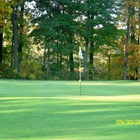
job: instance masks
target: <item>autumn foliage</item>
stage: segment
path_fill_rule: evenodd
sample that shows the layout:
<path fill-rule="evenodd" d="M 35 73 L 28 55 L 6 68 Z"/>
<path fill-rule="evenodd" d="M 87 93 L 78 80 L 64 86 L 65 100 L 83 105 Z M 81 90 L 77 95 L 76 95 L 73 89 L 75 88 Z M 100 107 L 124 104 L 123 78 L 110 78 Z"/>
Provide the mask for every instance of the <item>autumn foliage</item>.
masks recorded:
<path fill-rule="evenodd" d="M 69 1 L 65 0 L 61 1 L 39 0 L 32 0 L 28 1 L 24 0 L 0 0 L 0 63 L 2 66 L 0 73 L 0 77 L 7 78 L 33 79 L 68 80 L 79 80 L 78 66 L 79 67 L 78 49 L 80 45 L 83 53 L 83 59 L 81 60 L 83 79 L 88 80 L 111 80 L 130 79 L 135 80 L 140 78 L 140 16 L 139 12 L 140 8 L 140 1 L 129 0 L 122 0 L 119 5 L 119 1 L 106 0 L 96 1 L 87 0 L 87 2 L 78 1 Z M 36 2 L 34 6 L 29 7 L 28 4 L 31 2 Z M 126 30 L 127 24 L 129 31 Z M 123 71 L 127 69 L 127 73 Z"/>
<path fill-rule="evenodd" d="M 130 44 L 128 48 L 128 74 L 129 78 L 138 79 L 140 77 L 139 72 L 139 67 L 140 53 L 140 45 Z"/>
<path fill-rule="evenodd" d="M 8 1 L 7 3 L 5 0 L 0 0 L 0 31 L 2 31 L 4 24 L 5 26 L 6 20 L 9 20 L 10 18 L 11 9 Z"/>

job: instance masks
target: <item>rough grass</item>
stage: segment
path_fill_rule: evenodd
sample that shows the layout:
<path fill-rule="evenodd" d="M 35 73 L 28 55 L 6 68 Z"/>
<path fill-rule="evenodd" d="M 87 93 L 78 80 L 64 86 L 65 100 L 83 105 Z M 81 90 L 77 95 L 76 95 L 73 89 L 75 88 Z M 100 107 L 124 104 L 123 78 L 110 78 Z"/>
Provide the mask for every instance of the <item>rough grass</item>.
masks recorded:
<path fill-rule="evenodd" d="M 140 136 L 140 82 L 124 81 L 112 81 L 81 82 L 81 97 L 80 94 L 80 84 L 75 81 L 67 82 L 69 81 L 26 81 L 4 80 L 0 80 L 0 140 L 139 140 Z M 124 121 L 124 124 L 117 125 L 116 120 Z M 131 123 L 128 123 L 128 120 L 131 120 Z"/>

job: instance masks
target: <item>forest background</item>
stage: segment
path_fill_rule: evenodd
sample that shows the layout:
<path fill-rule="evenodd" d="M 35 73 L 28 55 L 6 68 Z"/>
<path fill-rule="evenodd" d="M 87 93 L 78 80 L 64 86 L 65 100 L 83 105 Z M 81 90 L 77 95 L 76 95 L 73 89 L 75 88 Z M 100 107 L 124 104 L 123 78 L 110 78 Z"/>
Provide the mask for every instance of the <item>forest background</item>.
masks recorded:
<path fill-rule="evenodd" d="M 138 80 L 140 77 L 140 0 L 66 0 L 0 0 L 0 78 L 17 79 L 33 79 L 64 80 L 79 80 L 79 70 L 82 71 L 82 80 L 118 80 L 125 79 Z M 78 55 L 79 47 L 82 47 L 83 56 L 82 60 Z M 79 62 L 82 62 L 82 68 L 79 69 Z"/>

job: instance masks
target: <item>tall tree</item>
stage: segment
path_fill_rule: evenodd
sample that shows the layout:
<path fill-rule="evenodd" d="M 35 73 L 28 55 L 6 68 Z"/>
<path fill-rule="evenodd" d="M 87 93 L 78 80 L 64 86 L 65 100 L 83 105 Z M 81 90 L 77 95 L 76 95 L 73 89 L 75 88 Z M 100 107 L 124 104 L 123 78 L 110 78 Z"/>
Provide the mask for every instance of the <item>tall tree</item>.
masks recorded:
<path fill-rule="evenodd" d="M 16 18 L 15 13 L 15 7 L 13 4 L 12 8 L 12 12 L 11 17 L 13 28 L 13 49 L 14 63 L 14 68 L 18 73 L 18 49 L 17 51 L 18 47 L 18 30 Z"/>
<path fill-rule="evenodd" d="M 3 33 L 0 33 L 0 63 L 2 63 L 2 52 L 3 40 Z M 1 27 L 0 26 L 0 28 L 1 28 Z"/>
<path fill-rule="evenodd" d="M 24 10 L 25 0 L 23 1 L 21 1 L 19 5 L 20 9 L 19 13 L 20 11 L 19 16 L 19 25 L 20 23 L 19 28 L 19 41 L 18 52 L 19 56 L 18 54 L 19 58 L 19 62 L 21 62 L 22 58 L 23 47 L 24 43 L 23 34 L 24 36 Z"/>
<path fill-rule="evenodd" d="M 129 79 L 135 79 L 133 75 L 134 75 L 133 73 L 139 74 L 138 73 L 138 68 L 139 66 L 138 61 L 140 60 L 136 60 L 137 56 L 135 59 L 137 62 L 137 66 L 133 64 L 131 64 L 130 58 L 132 58 L 135 54 L 135 50 L 137 50 L 139 39 L 139 9 L 138 11 L 139 7 L 139 0 L 135 1 L 131 0 L 124 0 L 122 1 L 123 5 L 122 9 L 123 15 L 123 17 L 127 16 L 126 25 L 126 41 L 124 51 L 124 75 L 123 79 L 126 80 L 128 76 L 129 77 L 132 77 Z M 134 47 L 135 45 L 136 49 Z M 130 51 L 131 49 L 131 53 Z M 129 74 L 128 72 L 129 70 Z M 131 74 L 130 72 L 131 70 Z"/>
<path fill-rule="evenodd" d="M 10 16 L 11 9 L 9 3 L 4 0 L 1 0 L 0 3 L 0 62 L 1 64 L 3 59 L 2 56 L 2 50 L 3 46 L 2 48 L 3 44 L 3 30 L 5 25 L 5 21 L 9 20 Z"/>
<path fill-rule="evenodd" d="M 49 52 L 52 54 L 56 54 L 52 56 L 53 58 L 53 63 L 56 58 L 57 62 L 57 65 L 55 66 L 60 66 L 59 69 L 61 69 L 62 59 L 62 58 L 64 58 L 68 56 L 69 60 L 67 62 L 69 65 L 70 72 L 74 73 L 74 50 L 79 47 L 77 47 L 77 43 L 76 40 L 75 35 L 78 29 L 78 25 L 76 21 L 77 15 L 76 16 L 76 11 L 77 3 L 72 1 L 45 1 L 42 3 L 38 1 L 37 0 L 36 6 L 40 11 L 40 16 L 36 16 L 33 21 L 34 23 L 38 23 L 38 28 L 33 31 L 32 34 L 38 38 L 41 38 L 35 33 L 40 32 L 41 35 L 42 33 L 42 37 L 49 37 L 50 39 L 50 41 L 48 45 L 44 47 L 51 48 Z M 58 65 L 58 60 L 59 62 L 60 65 Z M 63 59 L 63 60 L 67 60 L 65 59 Z M 47 11 L 46 13 L 44 12 Z M 59 58 L 60 56 L 60 60 Z"/>
<path fill-rule="evenodd" d="M 117 31 L 117 28 L 113 28 L 116 30 L 112 30 L 108 29 L 113 27 L 112 26 L 116 27 L 116 20 L 118 16 L 119 10 L 118 12 L 119 7 L 119 3 L 118 1 L 106 0 L 100 0 L 102 1 L 94 0 L 86 0 L 82 3 L 84 8 L 84 12 L 85 20 L 85 37 L 84 35 L 85 41 L 85 51 L 84 70 L 84 75 L 86 75 L 87 69 L 86 71 L 88 59 L 88 53 L 90 53 L 89 57 L 90 61 L 90 65 L 93 65 L 93 59 L 94 51 L 100 46 L 105 44 L 106 40 L 113 32 L 114 36 Z"/>

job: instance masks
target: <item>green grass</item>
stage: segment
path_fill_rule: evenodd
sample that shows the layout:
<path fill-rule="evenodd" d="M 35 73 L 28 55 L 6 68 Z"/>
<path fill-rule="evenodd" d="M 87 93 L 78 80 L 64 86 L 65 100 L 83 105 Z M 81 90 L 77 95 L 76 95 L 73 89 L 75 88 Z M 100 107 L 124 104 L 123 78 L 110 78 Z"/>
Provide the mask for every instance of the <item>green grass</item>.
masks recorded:
<path fill-rule="evenodd" d="M 139 140 L 140 136 L 140 82 L 128 81 L 105 81 L 81 82 L 81 97 L 80 94 L 80 84 L 75 81 L 32 81 L 0 80 L 0 140 Z M 123 120 L 125 124 L 119 125 L 116 124 L 116 120 Z M 127 124 L 126 125 L 127 120 L 132 120 L 134 124 Z"/>

